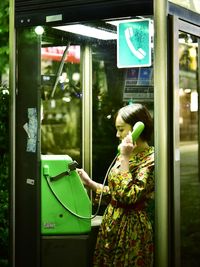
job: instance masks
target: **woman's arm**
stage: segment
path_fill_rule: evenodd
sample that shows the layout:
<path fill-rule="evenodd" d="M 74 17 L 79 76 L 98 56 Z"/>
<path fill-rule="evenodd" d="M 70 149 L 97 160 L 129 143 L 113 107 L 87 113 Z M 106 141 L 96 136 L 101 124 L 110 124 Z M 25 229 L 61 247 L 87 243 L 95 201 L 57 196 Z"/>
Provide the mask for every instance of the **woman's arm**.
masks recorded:
<path fill-rule="evenodd" d="M 145 198 L 149 193 L 154 191 L 154 162 L 150 160 L 149 162 L 147 159 L 147 162 L 140 165 L 136 167 L 132 174 L 132 171 L 120 171 L 119 169 L 114 172 L 112 177 L 117 181 L 117 185 L 118 185 L 115 189 L 115 199 L 121 202 L 131 204 L 131 203 L 135 203 L 140 200 Z"/>
<path fill-rule="evenodd" d="M 110 191 L 108 186 L 103 186 L 103 185 L 92 180 L 88 175 L 83 169 L 77 169 L 79 175 L 84 185 L 88 188 L 95 192 L 95 196 L 93 200 L 93 203 L 99 203 L 100 196 L 102 195 L 102 200 L 101 204 L 108 204 L 110 201 Z"/>

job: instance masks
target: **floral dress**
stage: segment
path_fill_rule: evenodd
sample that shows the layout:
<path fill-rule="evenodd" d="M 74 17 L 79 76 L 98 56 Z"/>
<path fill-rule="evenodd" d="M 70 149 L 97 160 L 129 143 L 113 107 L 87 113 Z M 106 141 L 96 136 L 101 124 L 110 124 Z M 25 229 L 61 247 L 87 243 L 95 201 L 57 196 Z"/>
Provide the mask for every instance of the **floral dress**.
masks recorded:
<path fill-rule="evenodd" d="M 153 267 L 153 226 L 154 204 L 154 147 L 150 147 L 130 158 L 129 163 L 129 172 L 123 172 L 118 169 L 120 163 L 118 158 L 115 164 L 112 168 L 108 177 L 108 186 L 105 186 L 103 190 L 103 199 L 109 203 L 105 211 L 99 231 L 94 256 L 94 262 L 93 266 L 97 267 L 137 267 L 141 266 L 148 267 Z M 96 192 L 96 201 L 97 201 L 102 191 L 98 189 Z"/>

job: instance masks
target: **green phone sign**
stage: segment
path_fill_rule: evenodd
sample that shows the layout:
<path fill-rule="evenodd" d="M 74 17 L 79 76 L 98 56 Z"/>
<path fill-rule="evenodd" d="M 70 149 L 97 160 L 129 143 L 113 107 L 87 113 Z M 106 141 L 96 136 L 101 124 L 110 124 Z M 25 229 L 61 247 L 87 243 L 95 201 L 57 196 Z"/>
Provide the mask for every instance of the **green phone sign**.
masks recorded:
<path fill-rule="evenodd" d="M 134 20 L 126 21 L 119 23 L 118 27 L 117 48 L 117 64 L 118 68 L 140 67 L 149 66 L 151 65 L 151 38 L 150 29 L 151 19 L 143 19 L 141 20 Z"/>

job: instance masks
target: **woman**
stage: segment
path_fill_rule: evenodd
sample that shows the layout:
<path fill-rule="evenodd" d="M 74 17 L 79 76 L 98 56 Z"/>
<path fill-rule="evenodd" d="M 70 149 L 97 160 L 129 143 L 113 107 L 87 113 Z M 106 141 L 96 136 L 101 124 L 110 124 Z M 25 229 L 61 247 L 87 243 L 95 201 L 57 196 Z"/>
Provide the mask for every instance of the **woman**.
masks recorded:
<path fill-rule="evenodd" d="M 153 128 L 152 123 L 152 119 L 147 109 L 142 104 L 131 104 L 120 109 L 116 115 L 115 124 L 117 131 L 117 137 L 121 140 L 120 149 L 120 153 L 117 158 L 115 163 L 108 176 L 108 186 L 104 186 L 92 180 L 83 169 L 78 169 L 79 174 L 85 185 L 96 193 L 96 202 L 103 189 L 103 198 L 108 201 L 108 205 L 103 216 L 102 223 L 99 230 L 94 257 L 94 266 L 102 267 L 106 266 L 129 267 L 134 267 L 141 266 L 148 267 L 153 266 L 153 221 L 152 219 L 154 199 L 154 148 L 149 145 Z M 138 121 L 142 121 L 145 127 L 139 138 L 133 144 L 131 134 L 134 124 Z"/>

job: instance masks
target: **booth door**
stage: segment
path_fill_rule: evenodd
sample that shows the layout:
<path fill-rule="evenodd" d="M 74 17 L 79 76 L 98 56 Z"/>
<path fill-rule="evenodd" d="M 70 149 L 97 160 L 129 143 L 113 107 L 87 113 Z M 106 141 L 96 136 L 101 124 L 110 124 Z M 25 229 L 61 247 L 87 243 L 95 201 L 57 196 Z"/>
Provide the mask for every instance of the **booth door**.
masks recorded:
<path fill-rule="evenodd" d="M 200 29 L 185 22 L 174 18 L 174 91 L 173 112 L 174 134 L 174 199 L 174 232 L 175 252 L 176 266 L 186 267 L 193 266 L 199 266 L 200 262 L 199 248 L 200 246 L 200 185 L 200 180 L 199 145 L 200 140 L 199 133 L 199 103 L 200 73 L 199 69 L 200 63 L 199 59 L 200 57 Z"/>

